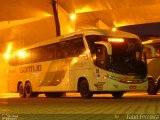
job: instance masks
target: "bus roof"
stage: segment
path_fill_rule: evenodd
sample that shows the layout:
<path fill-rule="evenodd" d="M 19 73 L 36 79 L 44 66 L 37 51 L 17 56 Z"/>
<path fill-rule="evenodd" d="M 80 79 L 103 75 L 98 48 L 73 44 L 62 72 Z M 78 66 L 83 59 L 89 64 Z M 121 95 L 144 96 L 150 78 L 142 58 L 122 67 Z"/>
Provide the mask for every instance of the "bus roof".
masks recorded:
<path fill-rule="evenodd" d="M 149 44 L 160 43 L 160 38 L 158 39 L 152 39 L 142 42 L 142 44 Z"/>
<path fill-rule="evenodd" d="M 139 40 L 139 37 L 134 34 L 122 31 L 116 30 L 118 31 L 113 31 L 109 29 L 83 29 L 78 31 L 75 33 L 80 33 L 86 35 L 86 36 L 89 35 L 95 35 L 93 34 L 98 35 L 112 36 L 117 37 L 132 38 L 138 38 Z"/>
<path fill-rule="evenodd" d="M 77 31 L 73 33 L 68 34 L 53 38 L 54 39 L 45 40 L 41 42 L 39 42 L 24 49 L 28 49 L 41 46 L 54 43 L 62 41 L 64 41 L 69 38 L 71 38 L 76 35 L 78 36 L 82 35 L 80 36 L 85 35 L 85 36 L 90 35 L 98 35 L 107 36 L 116 37 L 131 38 L 135 38 L 139 39 L 139 37 L 131 33 L 126 32 L 122 31 L 117 31 L 119 30 L 115 31 L 102 29 L 84 29 Z"/>

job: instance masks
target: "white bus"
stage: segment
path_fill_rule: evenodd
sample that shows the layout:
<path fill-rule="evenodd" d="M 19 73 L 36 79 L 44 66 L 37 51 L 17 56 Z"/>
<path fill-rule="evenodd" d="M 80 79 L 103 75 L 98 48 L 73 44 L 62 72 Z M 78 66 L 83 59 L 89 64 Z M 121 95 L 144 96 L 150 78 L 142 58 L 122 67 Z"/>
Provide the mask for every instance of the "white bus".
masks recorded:
<path fill-rule="evenodd" d="M 144 52 L 146 53 L 148 68 L 148 75 L 149 83 L 148 90 L 148 94 L 152 95 L 157 94 L 158 90 L 160 87 L 160 39 L 153 39 L 146 41 L 142 42 L 144 46 Z"/>
<path fill-rule="evenodd" d="M 18 92 L 21 97 L 36 97 L 40 93 L 44 93 L 48 97 L 61 97 L 64 93 L 69 92 L 79 92 L 83 98 L 91 98 L 93 94 L 98 93 L 111 93 L 113 97 L 117 98 L 122 97 L 123 93 L 129 91 L 133 91 L 147 90 L 148 82 L 146 78 L 147 70 L 145 60 L 142 53 L 142 46 L 141 42 L 138 37 L 132 34 L 120 31 L 113 32 L 113 31 L 97 29 L 90 29 L 86 30 L 82 30 L 68 35 L 61 36 L 51 40 L 41 42 L 29 47 L 19 51 L 13 52 L 9 61 L 10 66 L 8 72 L 8 78 L 9 90 L 14 92 Z"/>

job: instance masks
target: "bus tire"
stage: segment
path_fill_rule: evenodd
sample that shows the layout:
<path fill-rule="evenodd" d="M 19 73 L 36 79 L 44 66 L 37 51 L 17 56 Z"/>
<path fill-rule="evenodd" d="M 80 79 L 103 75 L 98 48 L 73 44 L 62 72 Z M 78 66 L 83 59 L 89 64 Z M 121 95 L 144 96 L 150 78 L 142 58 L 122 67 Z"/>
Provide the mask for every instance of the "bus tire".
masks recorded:
<path fill-rule="evenodd" d="M 111 93 L 114 98 L 121 98 L 123 96 L 124 92 L 113 92 Z"/>
<path fill-rule="evenodd" d="M 24 88 L 22 83 L 20 83 L 22 82 L 18 83 L 17 90 L 19 94 L 20 98 L 24 98 L 25 96 Z"/>
<path fill-rule="evenodd" d="M 154 81 L 152 78 L 148 78 L 148 86 L 147 93 L 150 95 L 156 95 L 158 91 Z"/>
<path fill-rule="evenodd" d="M 57 98 L 61 97 L 65 95 L 65 93 L 61 92 L 46 92 L 45 95 L 46 97 L 50 97 L 51 98 L 52 97 Z"/>
<path fill-rule="evenodd" d="M 86 99 L 91 98 L 92 98 L 93 94 L 89 89 L 89 87 L 88 83 L 86 79 L 85 79 L 81 81 L 79 85 L 79 91 L 81 95 L 81 97 Z"/>
<path fill-rule="evenodd" d="M 25 85 L 25 90 L 26 98 L 34 97 L 38 97 L 38 93 L 34 92 L 32 92 L 32 87 L 30 82 L 27 82 Z"/>

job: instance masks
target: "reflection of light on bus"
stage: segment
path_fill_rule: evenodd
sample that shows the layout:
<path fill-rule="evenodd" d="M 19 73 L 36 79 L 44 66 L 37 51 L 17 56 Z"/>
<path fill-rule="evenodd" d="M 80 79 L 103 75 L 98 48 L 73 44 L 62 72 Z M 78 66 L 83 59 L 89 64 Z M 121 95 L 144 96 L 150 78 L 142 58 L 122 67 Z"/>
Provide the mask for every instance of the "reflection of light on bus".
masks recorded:
<path fill-rule="evenodd" d="M 10 58 L 10 54 L 13 48 L 13 43 L 12 42 L 8 43 L 7 49 L 5 54 L 4 52 L 4 56 L 5 60 L 8 60 Z"/>
<path fill-rule="evenodd" d="M 7 49 L 7 53 L 10 53 L 13 48 L 13 43 L 9 43 Z"/>
<path fill-rule="evenodd" d="M 18 55 L 21 57 L 26 57 L 27 56 L 27 52 L 25 51 L 18 51 Z"/>
<path fill-rule="evenodd" d="M 10 57 L 10 54 L 9 53 L 5 53 L 4 56 L 4 57 L 7 61 Z"/>
<path fill-rule="evenodd" d="M 79 57 L 80 58 L 88 60 L 86 59 L 88 59 L 88 55 L 90 52 L 90 50 L 87 50 L 85 51 L 77 57 Z M 79 59 L 77 58 L 73 58 L 71 62 L 71 65 L 73 65 L 78 62 Z"/>
<path fill-rule="evenodd" d="M 73 65 L 78 62 L 78 59 L 77 58 L 73 58 L 71 62 L 71 65 Z"/>
<path fill-rule="evenodd" d="M 90 52 L 90 50 L 88 50 L 84 51 L 81 55 L 80 53 L 79 57 L 83 57 L 84 59 L 88 59 L 88 55 Z"/>

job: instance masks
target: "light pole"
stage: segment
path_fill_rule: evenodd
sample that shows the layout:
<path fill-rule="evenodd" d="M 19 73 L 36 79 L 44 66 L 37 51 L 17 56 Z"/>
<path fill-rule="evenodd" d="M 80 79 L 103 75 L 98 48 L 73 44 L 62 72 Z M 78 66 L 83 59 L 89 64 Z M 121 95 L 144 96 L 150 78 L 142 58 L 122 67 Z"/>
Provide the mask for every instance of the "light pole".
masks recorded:
<path fill-rule="evenodd" d="M 58 15 L 56 4 L 57 4 L 56 0 L 51 0 L 51 2 L 53 10 L 55 23 L 56 29 L 56 36 L 60 36 L 61 35 L 60 30 L 60 25 Z"/>

